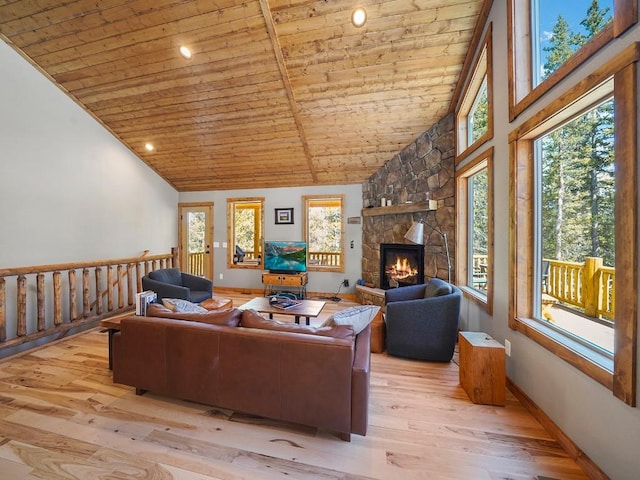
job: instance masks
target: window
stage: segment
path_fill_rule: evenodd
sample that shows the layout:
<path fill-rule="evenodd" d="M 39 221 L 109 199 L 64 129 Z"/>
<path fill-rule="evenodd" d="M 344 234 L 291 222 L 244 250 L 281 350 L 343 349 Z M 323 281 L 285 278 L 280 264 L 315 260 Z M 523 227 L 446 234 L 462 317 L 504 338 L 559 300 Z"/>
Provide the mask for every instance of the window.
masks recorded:
<path fill-rule="evenodd" d="M 575 0 L 571 2 L 559 2 L 555 0 L 532 0 L 531 5 L 532 12 L 531 19 L 531 29 L 534 33 L 531 38 L 532 42 L 532 63 L 531 67 L 534 88 L 547 78 L 592 38 L 604 29 L 612 21 L 613 7 L 613 0 Z"/>
<path fill-rule="evenodd" d="M 493 178 L 493 148 L 490 148 L 463 166 L 458 168 L 456 172 L 456 181 L 458 205 L 457 223 L 457 251 L 462 253 L 457 257 L 456 278 L 460 279 L 460 286 L 466 296 L 484 305 L 488 313 L 492 313 L 493 245 Z"/>
<path fill-rule="evenodd" d="M 264 217 L 264 198 L 260 197 L 253 198 L 231 198 L 227 200 L 228 228 L 228 268 L 261 268 L 263 247 Z"/>
<path fill-rule="evenodd" d="M 637 0 L 578 0 L 571 2 L 562 2 L 551 0 L 508 0 L 509 62 L 509 73 L 510 120 L 514 119 L 523 111 L 611 40 L 619 36 L 637 21 Z"/>
<path fill-rule="evenodd" d="M 633 44 L 605 65 L 587 76 L 566 94 L 550 103 L 510 135 L 513 185 L 511 254 L 512 288 L 509 326 L 522 332 L 612 390 L 616 396 L 632 406 L 635 402 L 635 364 L 637 304 L 637 225 L 636 66 L 639 55 Z M 585 330 L 584 326 L 609 328 L 615 344 L 602 345 Z M 567 313 L 575 317 L 572 325 L 566 317 Z"/>
<path fill-rule="evenodd" d="M 491 61 L 491 34 L 492 28 L 490 24 L 480 52 L 473 69 L 471 79 L 464 92 L 456 115 L 457 139 L 457 163 L 493 136 L 492 88 Z"/>
<path fill-rule="evenodd" d="M 344 195 L 326 196 L 303 196 L 305 213 L 303 221 L 304 239 L 307 243 L 307 264 L 308 270 L 334 271 L 344 272 Z"/>

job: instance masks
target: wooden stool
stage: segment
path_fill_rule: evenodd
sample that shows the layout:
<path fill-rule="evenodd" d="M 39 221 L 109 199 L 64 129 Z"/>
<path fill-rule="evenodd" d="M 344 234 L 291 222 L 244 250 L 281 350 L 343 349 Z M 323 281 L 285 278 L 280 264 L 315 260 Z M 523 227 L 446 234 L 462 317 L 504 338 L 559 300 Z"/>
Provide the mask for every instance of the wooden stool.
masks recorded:
<path fill-rule="evenodd" d="M 207 299 L 200 303 L 200 306 L 208 310 L 215 310 L 232 308 L 233 304 L 233 300 L 232 299 L 217 297 L 211 297 L 213 298 Z"/>
<path fill-rule="evenodd" d="M 371 323 L 371 336 L 370 351 L 373 353 L 382 353 L 385 348 L 385 325 L 382 310 L 379 310 L 374 318 Z"/>
<path fill-rule="evenodd" d="M 504 346 L 483 332 L 459 332 L 459 376 L 461 385 L 473 403 L 504 406 L 506 394 L 506 378 L 505 351 Z"/>

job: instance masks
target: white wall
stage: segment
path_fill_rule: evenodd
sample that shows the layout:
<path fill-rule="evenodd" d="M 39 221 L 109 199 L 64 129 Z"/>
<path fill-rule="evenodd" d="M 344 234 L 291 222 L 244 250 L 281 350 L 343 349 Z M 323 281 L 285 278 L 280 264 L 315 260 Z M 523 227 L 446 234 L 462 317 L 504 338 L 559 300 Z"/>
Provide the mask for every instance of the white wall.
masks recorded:
<path fill-rule="evenodd" d="M 531 109 L 525 112 L 511 125 L 508 120 L 508 96 L 500 93 L 507 92 L 507 22 L 506 2 L 493 2 L 489 22 L 493 22 L 493 68 L 494 96 L 494 138 L 489 144 L 495 147 L 494 160 L 495 257 L 494 313 L 492 317 L 472 302 L 465 301 L 462 307 L 462 328 L 487 332 L 499 341 L 510 340 L 512 344 L 512 355 L 507 362 L 507 375 L 520 388 L 613 480 L 637 479 L 640 471 L 640 408 L 632 408 L 615 398 L 610 391 L 523 335 L 508 328 L 508 296 L 509 278 L 508 274 L 509 230 L 509 161 L 508 134 L 531 115 Z M 583 72 L 592 71 L 631 43 L 640 40 L 640 27 L 636 26 L 601 52 L 585 61 L 579 69 Z M 578 81 L 574 73 L 537 102 L 537 106 L 547 104 Z"/>
<path fill-rule="evenodd" d="M 177 192 L 81 108 L 5 43 L 0 41 L 0 268 L 129 257 L 138 255 L 148 248 L 152 254 L 166 253 L 177 244 Z"/>
<path fill-rule="evenodd" d="M 262 270 L 237 268 L 227 269 L 227 249 L 222 247 L 223 242 L 227 242 L 227 198 L 265 197 L 265 240 L 299 240 L 303 239 L 302 224 L 303 205 L 302 195 L 345 194 L 345 217 L 360 217 L 362 205 L 362 185 L 339 185 L 333 186 L 298 187 L 245 190 L 194 192 L 184 192 L 180 194 L 180 202 L 214 202 L 214 242 L 218 242 L 220 246 L 213 249 L 214 257 L 214 292 L 216 286 L 230 288 L 244 288 L 259 289 L 263 288 L 261 281 Z M 349 279 L 350 287 L 341 287 L 340 293 L 355 293 L 354 284 L 361 274 L 362 240 L 362 224 L 346 224 L 345 273 L 309 271 L 307 290 L 311 292 L 336 293 L 343 279 Z M 274 208 L 294 208 L 294 224 L 276 225 Z M 350 245 L 353 240 L 353 249 Z"/>

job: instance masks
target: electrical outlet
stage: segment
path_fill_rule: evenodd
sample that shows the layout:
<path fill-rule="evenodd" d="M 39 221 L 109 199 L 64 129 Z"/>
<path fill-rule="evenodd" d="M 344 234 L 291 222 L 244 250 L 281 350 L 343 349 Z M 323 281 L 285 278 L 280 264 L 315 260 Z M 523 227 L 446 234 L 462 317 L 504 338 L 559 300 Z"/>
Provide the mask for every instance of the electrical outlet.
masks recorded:
<path fill-rule="evenodd" d="M 219 279 L 222 280 L 223 280 L 223 275 L 221 272 L 219 275 Z"/>
<path fill-rule="evenodd" d="M 349 287 L 349 281 L 348 279 L 344 279 L 342 284 L 343 284 L 344 287 Z"/>
<path fill-rule="evenodd" d="M 505 339 L 505 354 L 510 357 L 511 355 L 511 343 L 510 341 Z"/>

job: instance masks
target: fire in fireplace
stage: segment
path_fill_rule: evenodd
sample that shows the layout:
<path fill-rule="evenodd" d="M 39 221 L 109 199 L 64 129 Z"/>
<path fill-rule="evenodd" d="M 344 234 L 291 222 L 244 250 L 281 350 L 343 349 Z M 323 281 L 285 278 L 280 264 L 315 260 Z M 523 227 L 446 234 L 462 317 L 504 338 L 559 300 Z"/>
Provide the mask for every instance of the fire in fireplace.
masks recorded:
<path fill-rule="evenodd" d="M 399 244 L 380 244 L 380 267 L 381 289 L 387 289 L 402 286 L 419 284 L 424 282 L 424 247 L 421 245 Z"/>

